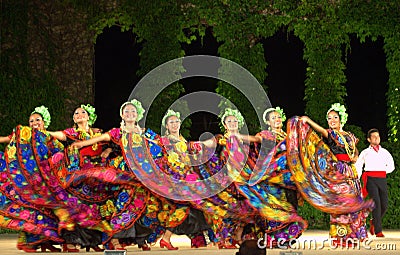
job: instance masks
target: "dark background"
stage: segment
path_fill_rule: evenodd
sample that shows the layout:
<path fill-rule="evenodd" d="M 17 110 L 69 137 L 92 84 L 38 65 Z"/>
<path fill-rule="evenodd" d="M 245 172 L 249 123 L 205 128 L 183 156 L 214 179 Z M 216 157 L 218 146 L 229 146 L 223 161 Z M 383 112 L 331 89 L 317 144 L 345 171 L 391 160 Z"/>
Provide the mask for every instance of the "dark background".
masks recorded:
<path fill-rule="evenodd" d="M 112 27 L 105 30 L 97 39 L 95 47 L 95 105 L 98 116 L 96 126 L 107 130 L 113 127 L 118 127 L 120 122 L 119 109 L 120 105 L 127 100 L 135 85 L 139 80 L 136 73 L 139 68 L 139 53 L 141 49 L 141 45 L 137 43 L 135 35 L 129 32 L 121 32 L 119 27 Z M 351 36 L 351 49 L 344 57 L 347 68 L 345 72 L 347 79 L 346 87 L 348 95 L 346 99 L 347 111 L 349 115 L 348 124 L 360 126 L 365 133 L 374 126 L 381 131 L 382 141 L 387 139 L 386 95 L 388 78 L 388 73 L 385 66 L 386 63 L 382 37 L 374 42 L 368 39 L 363 44 L 355 37 Z M 266 71 L 268 75 L 264 83 L 269 87 L 267 93 L 272 105 L 283 107 L 287 117 L 304 114 L 305 102 L 303 101 L 306 63 L 303 59 L 303 43 L 292 34 L 282 30 L 277 33 L 272 37 L 260 41 L 264 45 L 265 57 L 268 64 Z M 213 133 L 220 133 L 217 117 L 207 113 L 197 113 L 190 116 L 192 123 L 191 133 L 192 139 L 198 139 L 198 135 L 206 131 Z M 187 55 L 213 55 L 217 57 L 218 43 L 208 29 L 202 43 L 200 39 L 189 45 L 181 45 Z M 181 81 L 187 94 L 196 91 L 215 91 L 218 80 L 198 77 L 200 78 L 188 78 Z M 326 122 L 320 124 L 326 127 Z"/>

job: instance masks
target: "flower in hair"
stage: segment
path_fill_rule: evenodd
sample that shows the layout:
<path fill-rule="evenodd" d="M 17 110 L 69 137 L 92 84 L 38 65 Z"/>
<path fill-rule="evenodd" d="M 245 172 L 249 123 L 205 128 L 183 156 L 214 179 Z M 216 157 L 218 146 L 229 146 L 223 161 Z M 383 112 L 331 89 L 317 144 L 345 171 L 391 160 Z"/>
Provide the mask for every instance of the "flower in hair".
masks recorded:
<path fill-rule="evenodd" d="M 341 128 L 342 127 L 343 127 L 347 121 L 348 115 L 346 112 L 346 110 L 345 106 L 340 104 L 341 103 L 333 103 L 330 108 L 327 112 L 326 118 L 328 119 L 328 114 L 332 111 L 334 111 L 338 113 L 340 117 Z"/>
<path fill-rule="evenodd" d="M 51 117 L 47 107 L 43 106 L 38 107 L 37 106 L 31 114 L 31 115 L 37 113 L 41 115 L 43 119 L 44 123 L 44 127 L 47 129 L 51 122 Z"/>
<path fill-rule="evenodd" d="M 162 124 L 165 128 L 166 124 L 166 121 L 169 117 L 174 116 L 176 116 L 179 120 L 180 118 L 180 112 L 175 112 L 174 110 L 170 109 L 169 108 L 167 112 L 164 116 L 162 120 Z"/>
<path fill-rule="evenodd" d="M 272 112 L 276 112 L 280 114 L 280 115 L 283 123 L 286 119 L 286 116 L 282 108 L 278 107 L 274 107 L 276 108 L 269 108 L 264 111 L 263 115 L 263 119 L 264 123 L 268 124 L 267 123 L 267 119 L 266 118 L 268 113 Z"/>
<path fill-rule="evenodd" d="M 141 102 L 135 99 L 130 100 L 132 101 L 128 101 L 123 104 L 122 105 L 120 109 L 120 115 L 122 116 L 123 109 L 126 105 L 130 104 L 134 106 L 136 108 L 137 116 L 137 121 L 139 121 L 143 118 L 145 110 L 142 105 Z"/>
<path fill-rule="evenodd" d="M 81 105 L 81 108 L 85 110 L 88 114 L 89 116 L 88 125 L 91 126 L 93 125 L 97 118 L 97 115 L 95 113 L 95 108 L 89 104 L 85 105 Z"/>
<path fill-rule="evenodd" d="M 224 124 L 224 122 L 225 118 L 229 116 L 233 116 L 237 118 L 238 122 L 238 127 L 239 129 L 243 127 L 244 123 L 244 118 L 240 112 L 239 110 L 235 110 L 230 108 L 225 108 L 225 109 L 221 115 L 220 113 L 221 123 Z"/>

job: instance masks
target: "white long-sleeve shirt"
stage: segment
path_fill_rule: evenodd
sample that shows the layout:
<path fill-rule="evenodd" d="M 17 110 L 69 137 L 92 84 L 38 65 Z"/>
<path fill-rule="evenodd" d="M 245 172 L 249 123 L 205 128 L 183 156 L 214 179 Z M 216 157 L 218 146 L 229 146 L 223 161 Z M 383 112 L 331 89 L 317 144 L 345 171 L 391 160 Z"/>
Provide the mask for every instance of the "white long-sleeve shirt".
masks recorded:
<path fill-rule="evenodd" d="M 380 146 L 378 152 L 375 151 L 372 146 L 368 147 L 361 152 L 355 165 L 358 175 L 360 179 L 363 169 L 364 165 L 364 171 L 384 171 L 387 173 L 391 173 L 395 169 L 393 157 L 387 150 Z"/>

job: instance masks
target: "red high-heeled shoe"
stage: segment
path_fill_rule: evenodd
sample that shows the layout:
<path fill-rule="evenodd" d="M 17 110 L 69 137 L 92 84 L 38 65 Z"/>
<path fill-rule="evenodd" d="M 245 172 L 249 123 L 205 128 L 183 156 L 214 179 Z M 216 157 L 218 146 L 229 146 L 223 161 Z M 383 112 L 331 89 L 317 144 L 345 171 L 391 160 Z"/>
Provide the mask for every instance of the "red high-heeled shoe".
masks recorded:
<path fill-rule="evenodd" d="M 120 243 L 118 239 L 111 239 L 110 243 L 109 244 L 110 249 L 115 250 L 126 250 L 125 246 Z"/>
<path fill-rule="evenodd" d="M 75 245 L 71 244 L 63 244 L 62 247 L 62 252 L 79 252 L 79 250 L 78 247 L 77 249 Z"/>
<path fill-rule="evenodd" d="M 169 250 L 176 250 L 180 249 L 178 247 L 174 247 L 170 242 L 166 242 L 165 240 L 161 239 L 160 244 L 160 248 L 164 248 L 165 247 Z"/>
<path fill-rule="evenodd" d="M 49 250 L 51 252 L 61 252 L 61 249 L 59 248 L 57 248 L 52 245 L 48 243 L 45 243 L 40 245 L 41 249 L 41 252 L 46 252 L 46 250 Z"/>
<path fill-rule="evenodd" d="M 224 242 L 222 242 L 218 243 L 218 248 L 221 249 L 237 249 L 236 245 L 230 243 L 226 241 Z"/>
<path fill-rule="evenodd" d="M 105 250 L 103 249 L 98 246 L 92 246 L 90 247 L 86 247 L 86 252 L 87 252 L 91 251 L 89 250 L 92 249 L 96 252 L 101 252 Z"/>
<path fill-rule="evenodd" d="M 371 235 L 375 235 L 375 231 L 373 221 L 371 218 L 369 222 L 370 224 L 370 233 Z"/>
<path fill-rule="evenodd" d="M 144 245 L 138 245 L 138 247 L 142 249 L 144 251 L 150 251 L 151 249 L 151 247 L 146 244 L 142 244 Z"/>
<path fill-rule="evenodd" d="M 231 244 L 227 244 L 226 243 L 222 244 L 218 244 L 218 248 L 221 249 L 237 249 L 237 247 Z"/>

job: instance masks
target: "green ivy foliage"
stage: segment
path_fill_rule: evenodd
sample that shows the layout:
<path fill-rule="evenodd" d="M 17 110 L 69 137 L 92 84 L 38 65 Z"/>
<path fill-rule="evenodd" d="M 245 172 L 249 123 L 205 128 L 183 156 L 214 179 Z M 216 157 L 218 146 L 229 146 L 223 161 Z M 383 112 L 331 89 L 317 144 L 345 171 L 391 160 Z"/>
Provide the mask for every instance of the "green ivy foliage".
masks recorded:
<path fill-rule="evenodd" d="M 382 223 L 384 228 L 398 228 L 399 223 L 398 222 L 398 215 L 400 215 L 400 157 L 400 153 L 398 145 L 389 142 L 385 142 L 381 144 L 385 148 L 391 153 L 394 159 L 395 165 L 395 171 L 387 175 L 388 185 L 389 206 Z"/>
<path fill-rule="evenodd" d="M 387 102 L 388 112 L 387 110 L 388 119 L 389 137 L 390 141 L 399 146 L 400 140 L 400 74 L 399 70 L 400 62 L 400 50 L 398 46 L 399 45 L 400 37 L 399 33 L 390 35 L 390 37 L 385 37 L 385 44 L 384 49 L 387 56 L 387 63 L 386 65 L 389 72 L 389 88 L 386 94 L 387 96 Z M 399 25 L 395 26 L 400 29 Z"/>
<path fill-rule="evenodd" d="M 309 203 L 305 202 L 302 206 L 299 206 L 298 212 L 300 216 L 307 220 L 309 225 L 310 230 L 311 229 L 329 229 L 329 214 L 319 211 L 312 207 Z"/>
<path fill-rule="evenodd" d="M 359 126 L 346 124 L 345 128 L 344 128 L 345 130 L 350 132 L 353 133 L 358 140 L 357 147 L 358 151 L 360 152 L 364 149 L 368 147 L 369 145 L 366 139 L 366 135 Z"/>

